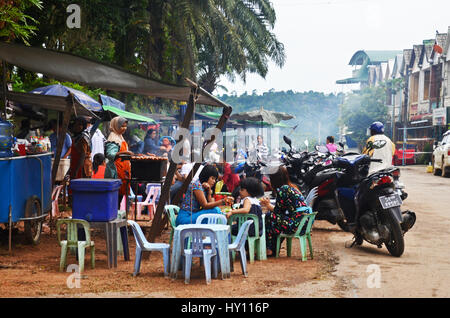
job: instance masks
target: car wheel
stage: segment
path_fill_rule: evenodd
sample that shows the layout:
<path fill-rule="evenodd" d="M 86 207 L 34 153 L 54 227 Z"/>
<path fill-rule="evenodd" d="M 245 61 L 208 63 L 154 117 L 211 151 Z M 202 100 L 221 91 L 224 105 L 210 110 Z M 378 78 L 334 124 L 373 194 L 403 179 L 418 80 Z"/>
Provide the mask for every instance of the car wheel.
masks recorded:
<path fill-rule="evenodd" d="M 445 160 L 444 162 L 444 156 L 442 159 L 441 174 L 442 177 L 449 177 L 450 175 L 446 169 L 445 165 L 444 164 Z"/>
<path fill-rule="evenodd" d="M 435 162 L 435 158 L 433 157 L 432 159 L 433 173 L 435 176 L 441 175 L 442 171 L 441 173 L 441 169 L 436 168 Z"/>

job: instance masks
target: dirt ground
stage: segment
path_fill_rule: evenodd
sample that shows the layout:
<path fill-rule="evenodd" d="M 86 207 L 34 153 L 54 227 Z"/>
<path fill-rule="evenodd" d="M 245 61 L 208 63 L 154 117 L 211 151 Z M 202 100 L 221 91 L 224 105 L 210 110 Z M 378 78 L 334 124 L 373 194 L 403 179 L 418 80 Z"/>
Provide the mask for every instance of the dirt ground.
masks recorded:
<path fill-rule="evenodd" d="M 80 288 L 68 288 L 67 281 L 71 273 L 59 271 L 60 250 L 55 233 L 50 234 L 47 228 L 38 246 L 24 245 L 22 231 L 13 236 L 13 254 L 8 255 L 7 236 L 0 231 L 0 297 L 146 297 L 169 298 L 178 297 L 220 298 L 241 297 L 250 298 L 293 298 L 318 297 L 322 298 L 387 297 L 449 297 L 450 272 L 448 248 L 450 219 L 449 213 L 450 198 L 447 194 L 450 186 L 450 178 L 443 178 L 427 173 L 424 166 L 401 167 L 401 179 L 405 184 L 409 196 L 402 207 L 416 212 L 417 220 L 415 225 L 405 236 L 406 252 L 399 258 L 390 256 L 385 247 L 380 249 L 365 242 L 361 247 L 346 248 L 353 236 L 324 221 L 315 221 L 312 233 L 315 259 L 304 262 L 300 260 L 298 242 L 294 242 L 293 257 L 287 258 L 284 243 L 280 257 L 248 264 L 249 278 L 242 277 L 238 260 L 235 264 L 235 271 L 228 280 L 214 279 L 210 285 L 206 285 L 203 270 L 196 262 L 193 268 L 190 285 L 185 285 L 182 277 L 175 280 L 163 277 L 162 257 L 160 253 L 154 253 L 142 262 L 140 276 L 133 277 L 135 241 L 131 234 L 129 240 L 131 261 L 126 262 L 119 256 L 117 269 L 108 269 L 104 233 L 100 230 L 94 230 L 93 236 L 96 246 L 96 269 L 90 269 L 88 256 Z M 374 264 L 380 269 L 380 287 L 373 288 L 368 285 Z M 168 243 L 169 229 L 157 241 Z M 75 255 L 68 257 L 68 264 L 76 264 Z"/>
<path fill-rule="evenodd" d="M 245 278 L 241 272 L 239 261 L 236 258 L 235 271 L 231 273 L 231 279 L 214 279 L 210 285 L 206 285 L 203 268 L 195 261 L 192 271 L 190 285 L 185 285 L 181 276 L 175 280 L 163 277 L 163 263 L 161 253 L 152 253 L 149 258 L 142 261 L 140 275 L 133 277 L 135 243 L 133 235 L 129 236 L 130 255 L 131 261 L 124 261 L 123 256 L 119 256 L 117 268 L 108 270 L 105 238 L 103 230 L 98 229 L 92 230 L 96 248 L 95 255 L 95 269 L 90 268 L 90 256 L 86 256 L 85 271 L 80 282 L 80 288 L 68 288 L 67 280 L 74 282 L 70 272 L 59 272 L 60 250 L 55 232 L 50 233 L 49 228 L 46 227 L 37 246 L 26 245 L 21 230 L 13 236 L 12 256 L 8 252 L 7 236 L 4 230 L 1 236 L 0 255 L 0 297 L 169 297 L 210 297 L 214 298 L 245 297 L 294 297 L 311 296 L 312 289 L 328 279 L 337 261 L 328 246 L 327 231 L 313 231 L 314 259 L 301 262 L 298 241 L 293 244 L 293 257 L 287 258 L 284 244 L 279 258 L 270 258 L 265 261 L 256 261 L 252 264 L 248 264 L 249 277 Z M 157 241 L 168 242 L 170 232 L 167 228 Z M 68 254 L 68 264 L 77 264 L 75 256 Z M 306 291 L 300 286 L 309 285 Z"/>
<path fill-rule="evenodd" d="M 419 298 L 450 297 L 450 262 L 448 245 L 450 241 L 450 198 L 449 194 L 450 184 L 450 178 L 444 178 L 426 172 L 426 166 L 418 165 L 401 167 L 400 179 L 405 185 L 408 197 L 403 203 L 402 210 L 410 210 L 415 212 L 417 217 L 416 223 L 412 229 L 405 234 L 405 253 L 400 257 L 392 257 L 384 246 L 380 249 L 366 242 L 361 246 L 349 249 L 345 247 L 345 243 L 351 240 L 351 234 L 340 231 L 334 231 L 329 234 L 330 246 L 339 262 L 333 275 L 336 285 L 343 286 L 337 297 L 384 298 L 412 297 Z M 371 281 L 371 275 L 375 273 L 374 266 L 379 269 L 380 279 L 380 284 L 375 287 L 367 283 Z"/>

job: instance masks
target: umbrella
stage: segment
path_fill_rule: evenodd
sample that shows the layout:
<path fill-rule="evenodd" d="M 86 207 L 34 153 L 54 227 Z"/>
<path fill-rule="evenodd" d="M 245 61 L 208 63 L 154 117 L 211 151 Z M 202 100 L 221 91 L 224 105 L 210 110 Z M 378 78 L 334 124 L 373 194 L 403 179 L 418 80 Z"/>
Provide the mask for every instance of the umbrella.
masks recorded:
<path fill-rule="evenodd" d="M 137 121 L 147 123 L 156 124 L 156 121 L 151 118 L 130 112 L 125 110 L 125 103 L 112 97 L 105 95 L 99 94 L 99 100 L 101 101 L 103 110 L 108 114 L 107 119 L 109 115 L 109 120 L 116 115 L 120 116 L 129 120 Z"/>
<path fill-rule="evenodd" d="M 125 111 L 125 103 L 121 102 L 121 101 L 109 96 L 101 94 L 99 94 L 100 99 L 103 106 L 104 105 L 113 106 L 122 110 Z"/>
<path fill-rule="evenodd" d="M 267 110 L 261 106 L 259 110 L 255 110 L 244 112 L 239 113 L 231 115 L 230 119 L 234 120 L 243 121 L 247 120 L 252 121 L 264 122 L 268 124 L 278 124 L 282 120 L 289 120 L 295 117 L 286 113 Z"/>
<path fill-rule="evenodd" d="M 102 112 L 103 110 L 101 104 L 92 98 L 88 95 L 78 90 L 59 84 L 54 84 L 56 85 L 51 85 L 34 89 L 30 93 L 40 94 L 45 95 L 62 96 L 64 97 L 68 96 L 70 91 L 72 93 L 77 101 L 91 111 L 98 112 Z"/>

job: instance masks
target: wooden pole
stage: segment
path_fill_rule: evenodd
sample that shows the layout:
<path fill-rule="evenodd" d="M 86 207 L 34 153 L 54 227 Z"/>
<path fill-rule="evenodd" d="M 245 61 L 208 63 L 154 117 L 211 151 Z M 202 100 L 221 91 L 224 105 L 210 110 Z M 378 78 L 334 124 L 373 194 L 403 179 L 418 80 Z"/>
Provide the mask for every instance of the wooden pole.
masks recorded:
<path fill-rule="evenodd" d="M 7 118 L 7 92 L 6 73 L 6 62 L 4 61 L 2 61 L 2 66 L 3 80 L 2 87 L 3 93 L 4 111 L 4 119 L 6 122 Z"/>
<path fill-rule="evenodd" d="M 170 197 L 170 189 L 171 185 L 177 166 L 177 164 L 171 160 L 164 184 L 163 184 L 160 198 L 154 215 L 152 224 L 150 229 L 149 240 L 150 242 L 154 242 L 155 238 L 160 235 L 163 229 L 164 225 L 162 216 L 165 205 L 168 201 Z M 195 104 L 195 99 L 196 101 L 198 91 L 196 87 L 192 87 L 191 91 L 188 104 L 185 115 L 181 124 L 181 128 L 189 128 L 189 125 L 194 112 Z M 177 143 L 181 142 L 182 139 L 181 136 Z"/>
<path fill-rule="evenodd" d="M 52 180 L 51 178 L 52 189 L 54 188 L 56 176 L 58 169 L 63 145 L 65 141 L 65 137 L 67 132 L 72 110 L 74 106 L 74 97 L 72 93 L 68 94 L 66 101 L 67 102 L 63 117 L 62 128 L 61 132 L 57 141 L 57 147 L 55 152 L 53 165 L 52 168 Z M 52 213 L 50 213 L 50 225 L 52 222 Z"/>
<path fill-rule="evenodd" d="M 202 163 L 195 163 L 192 169 L 192 173 L 189 173 L 183 183 L 183 184 L 178 192 L 174 198 L 173 202 L 171 203 L 177 205 L 180 201 L 182 197 L 182 195 L 186 192 L 190 182 L 192 181 L 192 177 L 196 174 L 201 164 Z M 221 116 L 217 125 L 216 124 L 216 128 L 222 130 L 232 111 L 232 107 L 227 106 L 223 108 L 222 116 Z M 212 137 L 205 145 L 205 147 L 214 140 L 214 136 L 212 136 Z"/>

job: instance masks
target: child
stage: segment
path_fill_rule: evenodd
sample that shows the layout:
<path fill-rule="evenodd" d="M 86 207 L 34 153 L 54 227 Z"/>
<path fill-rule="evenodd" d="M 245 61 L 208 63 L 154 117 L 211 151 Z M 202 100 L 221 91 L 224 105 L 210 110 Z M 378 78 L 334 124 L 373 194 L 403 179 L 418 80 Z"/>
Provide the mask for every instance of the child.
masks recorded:
<path fill-rule="evenodd" d="M 99 179 L 103 179 L 104 177 L 106 165 L 105 161 L 105 157 L 102 153 L 98 153 L 94 155 L 93 162 L 93 173 L 92 178 Z"/>
<path fill-rule="evenodd" d="M 245 214 L 250 213 L 258 216 L 259 235 L 262 235 L 262 211 L 258 197 L 264 196 L 264 191 L 263 186 L 260 180 L 256 178 L 252 177 L 244 178 L 240 183 L 240 190 L 241 204 L 239 209 L 232 210 L 226 214 L 227 218 L 234 214 Z M 255 226 L 256 225 L 252 224 L 249 229 L 249 236 L 255 236 Z M 238 230 L 237 224 L 234 224 L 231 229 L 232 235 L 237 235 L 239 228 Z"/>

